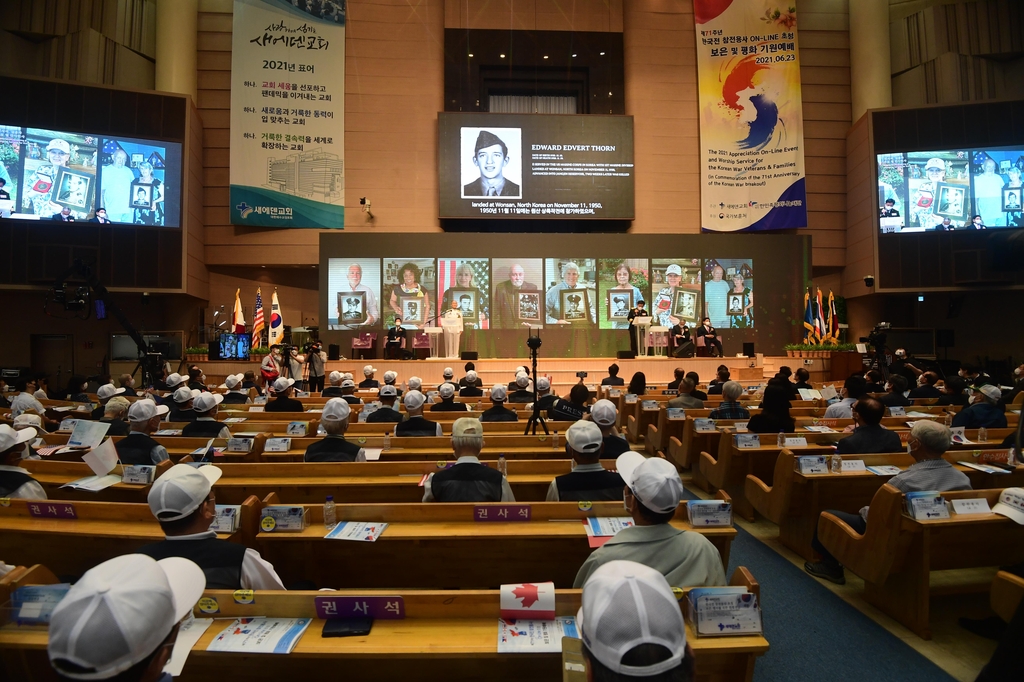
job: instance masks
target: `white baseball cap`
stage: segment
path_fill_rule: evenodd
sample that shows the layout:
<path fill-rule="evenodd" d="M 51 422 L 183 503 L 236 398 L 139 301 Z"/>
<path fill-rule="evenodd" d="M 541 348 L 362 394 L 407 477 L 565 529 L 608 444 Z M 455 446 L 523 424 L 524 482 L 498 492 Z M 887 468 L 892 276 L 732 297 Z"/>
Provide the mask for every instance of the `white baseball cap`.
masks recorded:
<path fill-rule="evenodd" d="M 343 378 L 343 374 L 338 371 L 332 371 L 329 375 L 329 380 L 331 384 L 337 384 L 341 382 Z"/>
<path fill-rule="evenodd" d="M 443 377 L 446 378 L 453 378 L 454 374 L 454 370 L 450 367 L 446 367 L 443 371 Z"/>
<path fill-rule="evenodd" d="M 426 400 L 426 396 L 418 390 L 410 390 L 405 395 L 403 399 L 404 404 L 407 409 L 416 409 L 422 406 Z"/>
<path fill-rule="evenodd" d="M 180 374 L 176 373 L 171 373 L 167 378 L 165 382 L 169 389 L 173 389 L 179 385 L 185 382 L 185 378 L 183 378 Z"/>
<path fill-rule="evenodd" d="M 529 384 L 530 381 L 528 375 L 521 373 L 517 374 L 515 382 L 517 387 L 522 388 L 526 388 Z"/>
<path fill-rule="evenodd" d="M 223 402 L 224 396 L 217 393 L 203 392 L 193 400 L 193 410 L 196 412 L 207 412 Z"/>
<path fill-rule="evenodd" d="M 483 436 L 483 428 L 482 423 L 479 419 L 470 417 L 463 417 L 458 419 L 453 423 L 452 438 L 456 438 L 468 436 Z"/>
<path fill-rule="evenodd" d="M 60 150 L 66 154 L 70 154 L 70 143 L 63 139 L 57 138 L 50 141 L 47 147 L 47 151 L 54 149 Z"/>
<path fill-rule="evenodd" d="M 0 453 L 3 453 L 36 437 L 36 432 L 30 429 L 17 430 L 5 424 L 0 424 Z"/>
<path fill-rule="evenodd" d="M 397 372 L 393 371 L 394 370 L 389 370 L 384 373 L 383 378 L 386 383 L 393 383 L 397 380 L 398 376 Z"/>
<path fill-rule="evenodd" d="M 465 376 L 467 383 L 475 383 L 478 378 L 478 374 L 473 370 L 469 370 Z"/>
<path fill-rule="evenodd" d="M 584 420 L 580 420 L 572 424 L 565 433 L 566 440 L 571 449 L 582 454 L 592 454 L 597 452 L 601 447 L 603 443 L 603 436 L 599 427 L 593 422 Z"/>
<path fill-rule="evenodd" d="M 386 385 L 380 388 L 378 395 L 381 397 L 397 397 L 397 390 L 395 386 L 386 384 Z"/>
<path fill-rule="evenodd" d="M 616 469 L 635 497 L 648 509 L 656 513 L 667 513 L 677 508 L 683 493 L 683 486 L 677 470 L 671 463 L 664 459 L 656 457 L 646 458 L 639 452 L 631 451 L 619 456 L 616 461 Z"/>
<path fill-rule="evenodd" d="M 321 419 L 327 421 L 343 421 L 349 418 L 351 409 L 347 401 L 340 398 L 332 398 L 325 404 L 321 415 Z"/>
<path fill-rule="evenodd" d="M 682 270 L 680 266 L 676 264 L 670 264 L 666 269 L 666 275 L 682 275 Z"/>
<path fill-rule="evenodd" d="M 998 387 L 991 384 L 986 384 L 981 386 L 973 387 L 973 390 L 981 393 L 991 400 L 1000 400 L 1002 395 L 1001 391 Z"/>
<path fill-rule="evenodd" d="M 422 380 L 416 376 L 411 376 L 408 381 L 408 388 L 411 390 L 419 390 L 422 386 Z"/>
<path fill-rule="evenodd" d="M 1019 525 L 1024 525 L 1024 488 L 1019 487 L 1005 488 L 1001 493 L 998 502 L 992 509 L 993 512 L 1008 517 Z"/>
<path fill-rule="evenodd" d="M 546 377 L 537 378 L 536 387 L 538 391 L 545 391 L 550 390 L 551 387 L 550 380 Z"/>
<path fill-rule="evenodd" d="M 206 501 L 214 483 L 221 477 L 222 472 L 218 467 L 210 465 L 195 467 L 185 464 L 176 464 L 169 469 L 152 484 L 147 500 L 152 513 L 161 521 L 174 521 L 188 517 Z"/>
<path fill-rule="evenodd" d="M 15 430 L 20 430 L 32 427 L 33 428 L 42 428 L 41 416 L 34 414 L 24 413 L 13 419 L 12 423 Z"/>
<path fill-rule="evenodd" d="M 117 388 L 111 383 L 98 387 L 97 392 L 98 398 L 102 400 L 108 399 L 116 395 L 123 394 L 127 390 L 123 387 Z"/>
<path fill-rule="evenodd" d="M 157 405 L 152 399 L 141 399 L 134 402 L 128 410 L 128 420 L 132 422 L 144 422 L 148 421 L 157 415 L 161 416 L 166 415 L 169 411 L 168 405 Z"/>
<path fill-rule="evenodd" d="M 354 378 L 352 374 L 350 373 L 344 373 L 342 377 L 342 379 L 350 379 L 350 380 Z"/>
<path fill-rule="evenodd" d="M 341 384 L 341 388 L 355 388 L 356 385 L 353 379 L 344 379 Z"/>
<path fill-rule="evenodd" d="M 146 659 L 167 637 L 175 625 L 191 611 L 206 587 L 206 576 L 193 561 L 179 557 L 171 557 L 158 561 L 141 554 L 127 554 L 105 561 L 86 572 L 54 609 L 50 620 L 48 638 L 48 656 L 55 669 L 70 679 L 99 680 L 112 678 Z M 66 661 L 77 666 L 74 672 L 62 669 L 55 661 Z"/>
<path fill-rule="evenodd" d="M 680 665 L 685 655 L 686 641 L 684 622 L 679 604 L 664 576 L 658 570 L 633 561 L 615 560 L 602 565 L 592 573 L 584 585 L 581 604 L 576 619 L 584 643 L 595 659 L 616 674 L 640 677 L 650 677 L 673 669 Z M 668 659 L 648 666 L 630 666 L 620 662 L 627 652 L 642 644 L 656 644 L 666 648 L 672 653 Z"/>
<path fill-rule="evenodd" d="M 280 393 L 285 391 L 295 383 L 294 379 L 282 377 L 280 377 L 274 381 L 271 390 L 276 393 Z"/>
<path fill-rule="evenodd" d="M 616 422 L 617 414 L 617 409 L 614 403 L 607 399 L 601 399 L 594 403 L 591 409 L 592 418 L 595 423 L 602 426 L 610 426 Z"/>
<path fill-rule="evenodd" d="M 377 372 L 377 369 L 371 365 L 367 365 L 363 367 L 363 372 L 365 376 L 369 376 Z"/>
<path fill-rule="evenodd" d="M 455 393 L 455 386 L 450 383 L 443 383 L 439 388 L 439 393 L 442 398 L 452 398 Z"/>
<path fill-rule="evenodd" d="M 224 385 L 226 389 L 232 390 L 242 382 L 244 378 L 244 374 L 240 373 L 233 375 L 229 375 L 225 378 Z"/>
<path fill-rule="evenodd" d="M 182 404 L 197 397 L 202 392 L 197 389 L 190 389 L 186 386 L 179 387 L 181 388 L 176 389 L 173 395 L 173 400 L 175 403 Z"/>
<path fill-rule="evenodd" d="M 504 402 L 507 398 L 507 387 L 498 383 L 490 390 L 490 397 L 493 402 Z"/>

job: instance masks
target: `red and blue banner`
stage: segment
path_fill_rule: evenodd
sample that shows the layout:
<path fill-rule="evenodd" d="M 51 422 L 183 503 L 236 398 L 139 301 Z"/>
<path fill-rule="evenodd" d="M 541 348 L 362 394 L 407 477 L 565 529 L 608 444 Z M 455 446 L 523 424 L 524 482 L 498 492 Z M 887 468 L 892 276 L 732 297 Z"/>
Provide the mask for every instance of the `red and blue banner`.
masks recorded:
<path fill-rule="evenodd" d="M 701 181 L 702 229 L 717 232 L 757 231 L 807 227 L 801 86 L 797 37 L 797 17 L 794 0 L 694 0 L 699 94 L 699 110 L 702 168 Z"/>

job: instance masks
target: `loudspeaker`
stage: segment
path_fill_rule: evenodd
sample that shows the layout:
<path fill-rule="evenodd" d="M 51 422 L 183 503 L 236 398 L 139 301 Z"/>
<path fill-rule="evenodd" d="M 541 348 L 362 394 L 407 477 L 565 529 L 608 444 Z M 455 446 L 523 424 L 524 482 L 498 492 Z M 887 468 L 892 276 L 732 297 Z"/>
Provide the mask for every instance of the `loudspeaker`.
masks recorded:
<path fill-rule="evenodd" d="M 617 359 L 635 359 L 636 356 L 634 352 L 630 350 L 619 350 L 616 355 Z"/>
<path fill-rule="evenodd" d="M 336 361 L 340 360 L 340 345 L 336 344 L 329 344 L 328 353 L 328 360 L 332 361 Z"/>
<path fill-rule="evenodd" d="M 208 342 L 208 359 L 211 361 L 215 361 L 220 360 L 220 351 L 219 342 L 215 341 Z"/>
<path fill-rule="evenodd" d="M 474 351 L 463 351 L 460 356 L 461 360 L 468 361 L 478 361 L 478 352 Z"/>
<path fill-rule="evenodd" d="M 747 357 L 755 357 L 755 344 L 752 342 L 743 342 L 743 354 Z"/>
<path fill-rule="evenodd" d="M 943 348 L 955 347 L 955 330 L 951 329 L 936 329 L 935 334 L 936 346 Z"/>

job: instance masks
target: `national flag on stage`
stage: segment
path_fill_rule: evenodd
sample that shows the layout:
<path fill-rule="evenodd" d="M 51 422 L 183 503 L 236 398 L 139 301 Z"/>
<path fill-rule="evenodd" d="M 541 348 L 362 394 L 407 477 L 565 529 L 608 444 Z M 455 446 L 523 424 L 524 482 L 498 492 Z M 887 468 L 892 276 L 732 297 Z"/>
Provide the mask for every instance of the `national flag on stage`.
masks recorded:
<path fill-rule="evenodd" d="M 276 289 L 275 289 L 272 295 L 272 300 L 269 327 L 269 342 L 270 346 L 280 344 L 284 338 L 284 326 L 283 319 Z"/>
<path fill-rule="evenodd" d="M 805 341 L 809 343 L 814 340 L 815 330 L 815 317 L 812 308 L 812 302 L 810 296 L 810 290 L 809 288 L 805 290 L 804 302 L 805 306 L 805 311 L 803 324 L 805 328 Z"/>
<path fill-rule="evenodd" d="M 839 332 L 838 319 L 834 294 L 831 290 L 828 299 L 828 335 L 832 342 L 833 343 L 838 343 Z"/>
<path fill-rule="evenodd" d="M 253 326 L 251 347 L 256 348 L 260 346 L 261 335 L 264 328 L 264 314 L 260 288 L 257 289 Z"/>
<path fill-rule="evenodd" d="M 457 261 L 454 259 L 440 259 L 438 262 L 437 276 L 438 280 L 438 290 L 445 293 L 450 287 L 457 286 L 456 276 L 457 266 Z M 443 308 L 443 297 L 439 295 L 436 299 L 437 310 L 435 314 L 439 316 L 445 312 Z"/>
<path fill-rule="evenodd" d="M 824 317 L 822 291 L 817 287 L 816 299 L 815 322 L 819 344 L 826 336 L 826 325 Z"/>
<path fill-rule="evenodd" d="M 242 305 L 240 299 L 240 289 L 236 289 L 236 298 L 234 306 L 232 324 L 234 329 L 234 333 L 239 334 L 245 334 L 245 323 Z"/>

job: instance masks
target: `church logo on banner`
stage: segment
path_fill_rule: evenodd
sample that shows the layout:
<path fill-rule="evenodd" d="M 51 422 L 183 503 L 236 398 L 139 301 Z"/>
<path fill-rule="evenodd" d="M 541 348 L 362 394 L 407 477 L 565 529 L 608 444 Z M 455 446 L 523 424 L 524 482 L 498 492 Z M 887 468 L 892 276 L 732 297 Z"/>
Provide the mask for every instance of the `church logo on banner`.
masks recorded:
<path fill-rule="evenodd" d="M 694 0 L 700 115 L 702 229 L 706 231 L 722 232 L 757 231 L 807 227 L 801 88 L 795 0 Z"/>
<path fill-rule="evenodd" d="M 289 0 L 233 0 L 233 18 L 230 131 L 230 222 L 237 225 L 341 229 L 344 225 L 344 113 L 346 0 L 322 0 L 294 3 Z"/>

